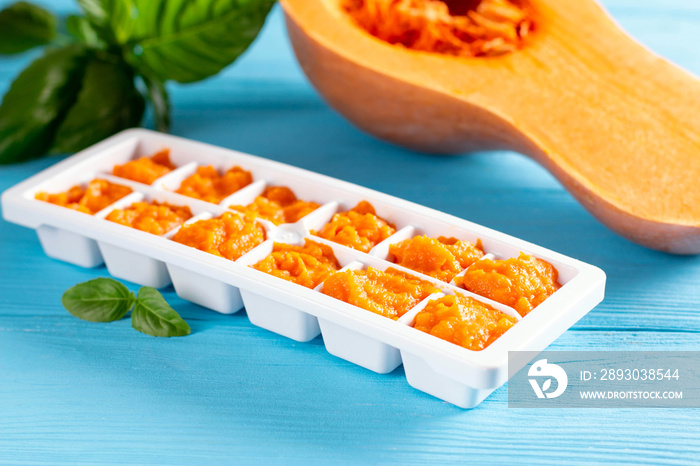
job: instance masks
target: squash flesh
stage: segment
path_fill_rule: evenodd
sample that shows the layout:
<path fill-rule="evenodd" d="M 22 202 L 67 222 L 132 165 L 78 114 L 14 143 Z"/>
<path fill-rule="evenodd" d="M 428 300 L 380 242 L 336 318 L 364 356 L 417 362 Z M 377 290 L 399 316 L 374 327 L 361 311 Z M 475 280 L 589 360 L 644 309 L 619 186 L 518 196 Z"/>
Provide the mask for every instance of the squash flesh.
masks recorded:
<path fill-rule="evenodd" d="M 466 57 L 494 56 L 516 51 L 532 29 L 533 24 L 528 7 L 516 0 L 473 0 L 469 1 L 415 0 L 341 0 L 341 6 L 355 21 L 362 28 L 374 36 L 389 43 L 403 46 L 410 49 Z"/>

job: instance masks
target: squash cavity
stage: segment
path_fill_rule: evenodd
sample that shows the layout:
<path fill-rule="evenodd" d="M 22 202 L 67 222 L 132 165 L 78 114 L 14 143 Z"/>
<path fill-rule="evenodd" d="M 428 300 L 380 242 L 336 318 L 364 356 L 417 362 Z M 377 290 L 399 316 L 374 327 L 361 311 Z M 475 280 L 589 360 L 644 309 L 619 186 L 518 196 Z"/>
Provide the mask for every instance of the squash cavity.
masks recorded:
<path fill-rule="evenodd" d="M 521 47 L 525 39 L 533 30 L 532 10 L 523 0 L 341 0 L 341 8 L 353 18 L 357 25 L 372 35 L 388 43 L 402 46 L 413 50 L 465 57 L 484 57 L 501 55 L 512 52 Z"/>

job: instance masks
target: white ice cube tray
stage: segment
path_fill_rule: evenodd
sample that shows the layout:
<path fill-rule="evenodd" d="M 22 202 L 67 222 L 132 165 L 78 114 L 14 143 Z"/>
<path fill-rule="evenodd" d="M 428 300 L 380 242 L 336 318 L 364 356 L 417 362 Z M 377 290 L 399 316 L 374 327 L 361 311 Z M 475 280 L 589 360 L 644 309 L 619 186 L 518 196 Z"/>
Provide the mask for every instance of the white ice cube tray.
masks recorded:
<path fill-rule="evenodd" d="M 139 284 L 162 288 L 172 283 L 178 296 L 221 313 L 237 313 L 244 305 L 251 323 L 298 341 L 308 341 L 321 334 L 328 352 L 378 373 L 388 373 L 403 363 L 409 385 L 461 407 L 472 408 L 507 380 L 508 351 L 522 350 L 541 351 L 603 299 L 605 274 L 598 268 L 476 224 L 372 190 L 287 165 L 238 152 L 142 129 L 126 130 L 75 155 L 14 186 L 2 194 L 3 216 L 9 221 L 35 229 L 46 255 L 84 267 L 94 267 L 105 263 L 111 275 Z M 518 256 L 521 251 L 550 262 L 558 269 L 561 288 L 523 319 L 514 309 L 387 262 L 389 244 L 420 234 L 453 237 L 475 243 L 479 238 L 488 256 L 502 259 Z M 268 239 L 234 262 L 169 240 L 175 231 L 159 237 L 103 219 L 112 210 L 143 199 L 189 206 L 195 216 L 189 222 L 222 214 L 231 205 L 247 205 L 269 185 L 289 186 L 301 200 L 318 202 L 322 206 L 296 223 L 277 226 L 260 219 Z M 434 283 L 442 292 L 431 295 L 397 321 L 384 317 L 324 295 L 319 288 L 308 289 L 248 267 L 270 254 L 274 241 L 301 245 L 305 237 L 330 245 L 342 267 L 356 269 L 371 266 L 382 270 L 392 266 Z M 483 351 L 471 351 L 412 328 L 414 316 L 433 298 L 459 292 L 487 303 L 517 318 L 517 324 Z M 366 254 L 313 236 L 309 232 L 320 229 L 336 212 L 348 210 L 364 199 L 375 207 L 378 215 L 397 226 L 397 232 Z M 171 192 L 200 165 L 212 165 L 222 171 L 237 165 L 253 173 L 254 182 L 215 205 Z M 130 187 L 135 191 L 93 216 L 34 199 L 37 192 L 57 193 L 99 177 Z M 165 147 L 170 149 L 171 161 L 178 167 L 149 186 L 110 175 L 113 166 L 143 156 L 149 156 Z"/>

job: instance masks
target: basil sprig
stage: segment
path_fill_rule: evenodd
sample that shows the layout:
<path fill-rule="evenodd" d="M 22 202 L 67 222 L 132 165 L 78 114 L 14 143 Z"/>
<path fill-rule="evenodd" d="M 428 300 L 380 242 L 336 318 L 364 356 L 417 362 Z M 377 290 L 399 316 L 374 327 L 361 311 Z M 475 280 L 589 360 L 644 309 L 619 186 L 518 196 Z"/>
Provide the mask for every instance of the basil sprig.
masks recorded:
<path fill-rule="evenodd" d="M 26 2 L 15 3 L 0 11 L 0 55 L 20 53 L 38 46 L 46 46 L 45 52 L 17 76 L 0 105 L 0 164 L 10 164 L 43 156 L 50 152 L 62 153 L 78 151 L 120 130 L 140 125 L 147 102 L 152 107 L 156 129 L 168 131 L 170 106 L 165 83 L 170 80 L 182 83 L 195 82 L 216 74 L 242 54 L 259 33 L 274 0 L 78 0 L 83 15 L 72 15 L 60 21 L 48 11 Z"/>
<path fill-rule="evenodd" d="M 131 319 L 133 328 L 148 335 L 160 337 L 168 337 L 189 335 L 191 331 L 189 326 L 174 309 L 170 306 L 156 289 L 151 287 L 142 287 L 136 296 L 121 283 L 110 278 L 98 278 L 72 286 L 62 295 L 62 304 L 71 314 L 81 319 L 93 322 L 110 322 L 121 319 L 131 310 Z"/>

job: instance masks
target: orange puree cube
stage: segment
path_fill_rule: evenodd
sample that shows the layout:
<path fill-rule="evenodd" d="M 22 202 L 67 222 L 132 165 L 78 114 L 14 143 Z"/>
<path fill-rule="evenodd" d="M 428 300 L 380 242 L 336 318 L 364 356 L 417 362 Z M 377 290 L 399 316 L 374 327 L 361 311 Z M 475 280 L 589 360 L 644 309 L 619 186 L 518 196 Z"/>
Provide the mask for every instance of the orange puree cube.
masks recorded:
<path fill-rule="evenodd" d="M 306 239 L 304 246 L 296 246 L 280 243 L 274 243 L 273 250 L 268 256 L 254 265 L 255 269 L 309 288 L 314 288 L 319 284 L 331 273 L 340 269 L 339 264 L 332 250 L 329 246 L 317 243 Z"/>
<path fill-rule="evenodd" d="M 425 308 L 418 313 L 415 318 L 414 328 L 473 351 L 478 351 L 484 349 L 509 329 L 517 322 L 516 318 L 503 313 L 486 304 L 469 297 L 458 294 L 454 296 L 446 296 L 435 300 L 429 301 Z"/>
<path fill-rule="evenodd" d="M 203 166 L 198 168 L 194 174 L 184 180 L 176 192 L 191 197 L 214 203 L 218 203 L 231 194 L 252 183 L 253 178 L 251 173 L 237 166 L 230 169 L 222 176 L 213 166 Z"/>
<path fill-rule="evenodd" d="M 323 227 L 320 231 L 311 233 L 318 236 L 363 252 L 368 252 L 376 245 L 396 232 L 395 226 L 377 216 L 374 208 L 369 202 L 363 201 L 349 211 L 335 214 L 330 222 Z"/>
<path fill-rule="evenodd" d="M 453 238 L 440 237 L 436 239 L 423 235 L 399 242 L 390 246 L 389 251 L 393 258 L 393 262 L 408 268 L 448 283 L 460 272 L 484 255 L 483 250 L 471 243 Z"/>
<path fill-rule="evenodd" d="M 455 284 L 472 292 L 509 306 L 517 310 L 522 317 L 526 315 L 562 286 L 558 282 L 558 272 L 551 264 L 535 257 L 521 253 L 519 257 L 505 260 L 480 260 L 471 265 L 463 276 L 455 278 Z"/>
<path fill-rule="evenodd" d="M 396 320 L 429 295 L 439 290 L 430 283 L 394 269 L 389 268 L 384 272 L 368 266 L 367 270 L 348 270 L 332 274 L 324 280 L 322 292 L 327 295 L 386 317 Z"/>
<path fill-rule="evenodd" d="M 163 176 L 176 168 L 171 162 L 169 157 L 170 149 L 164 149 L 149 157 L 142 157 L 122 165 L 116 165 L 113 169 L 113 175 L 146 184 L 151 184 L 158 178 Z"/>
<path fill-rule="evenodd" d="M 36 199 L 83 212 L 92 215 L 127 195 L 132 192 L 131 188 L 122 185 L 114 184 L 102 179 L 95 179 L 90 182 L 86 188 L 77 185 L 65 192 L 56 194 L 49 194 L 45 192 L 40 192 L 35 195 Z"/>
<path fill-rule="evenodd" d="M 276 225 L 287 223 L 293 223 L 297 221 L 320 206 L 318 203 L 298 200 L 292 190 L 286 187 L 268 187 L 263 193 L 254 200 L 254 202 L 246 206 L 231 206 L 232 209 L 268 220 Z"/>
<path fill-rule="evenodd" d="M 262 226 L 255 222 L 253 218 L 246 217 L 229 212 L 226 212 L 219 217 L 211 219 L 198 221 L 181 227 L 172 239 L 175 241 L 224 258 L 235 260 L 261 243 L 265 240 L 265 232 Z"/>
<path fill-rule="evenodd" d="M 137 202 L 124 209 L 116 209 L 109 213 L 105 219 L 143 231 L 157 235 L 162 235 L 182 224 L 193 216 L 188 206 L 176 206 L 165 203 L 159 203 L 155 201 L 151 203 L 143 202 Z"/>

